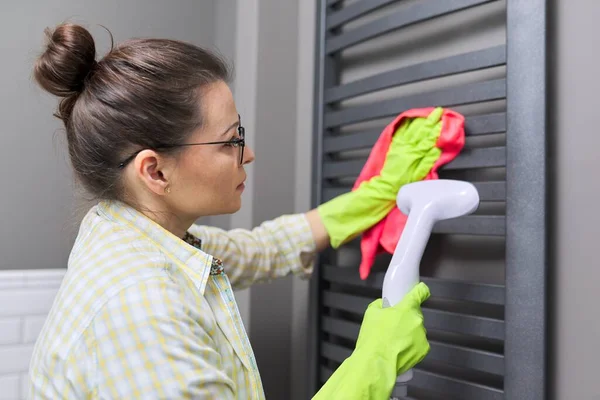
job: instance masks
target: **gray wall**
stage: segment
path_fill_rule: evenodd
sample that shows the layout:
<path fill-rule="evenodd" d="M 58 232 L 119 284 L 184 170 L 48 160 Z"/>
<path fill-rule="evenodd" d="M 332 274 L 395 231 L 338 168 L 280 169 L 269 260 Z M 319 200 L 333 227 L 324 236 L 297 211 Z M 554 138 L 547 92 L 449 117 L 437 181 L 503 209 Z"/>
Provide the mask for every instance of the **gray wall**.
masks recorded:
<path fill-rule="evenodd" d="M 243 123 L 250 134 L 251 127 L 247 125 L 247 118 L 245 106 L 250 102 L 254 102 L 253 94 L 244 89 L 244 82 L 256 79 L 247 75 L 241 74 L 240 79 L 236 78 L 240 66 L 243 72 L 245 63 L 240 61 L 239 66 L 237 60 L 246 58 L 244 54 L 238 54 L 238 44 L 242 44 L 243 38 L 237 38 L 247 30 L 237 30 L 237 19 L 239 13 L 243 11 L 236 0 L 218 0 L 215 5 L 215 46 L 222 55 L 230 63 L 233 68 L 232 84 L 230 86 L 238 107 L 242 115 Z M 197 222 L 225 229 L 229 229 L 233 226 L 247 228 L 251 228 L 251 204 L 248 204 L 248 198 L 252 198 L 253 186 L 251 182 L 254 178 L 250 176 L 247 185 L 247 189 L 243 196 L 243 207 L 236 215 L 226 215 L 212 216 Z M 236 291 L 235 295 L 239 310 L 247 331 L 250 329 L 250 288 L 240 291 Z M 239 47 L 245 52 L 255 51 L 250 47 Z M 241 82 L 242 90 L 237 89 Z M 248 141 L 254 141 L 251 136 Z"/>
<path fill-rule="evenodd" d="M 212 217 L 206 222 L 226 228 L 250 228 L 282 214 L 307 211 L 310 205 L 311 134 L 313 67 L 313 44 L 315 0 L 228 0 L 223 2 L 217 3 L 217 31 L 216 42 L 224 54 L 229 54 L 227 48 L 235 47 L 234 55 L 236 78 L 233 88 L 238 108 L 247 131 L 248 144 L 256 151 L 256 160 L 248 169 L 249 176 L 241 210 L 232 216 Z M 306 337 L 306 283 L 293 276 L 236 293 L 236 298 L 253 346 L 263 381 L 267 398 L 306 399 Z"/>
<path fill-rule="evenodd" d="M 576 0 L 564 1 L 552 0 L 551 4 L 554 9 L 551 46 L 551 82 L 554 87 L 551 112 L 554 138 L 555 186 L 556 246 L 553 279 L 555 287 L 553 325 L 556 335 L 553 350 L 555 361 L 554 376 L 556 399 L 600 399 L 600 386 L 598 382 L 598 362 L 600 355 L 600 319 L 598 315 L 600 272 L 598 257 L 598 239 L 600 232 L 600 218 L 598 212 L 598 205 L 600 201 L 600 181 L 596 175 L 600 136 L 597 129 L 600 86 L 598 78 L 600 55 L 595 41 L 600 35 L 600 28 L 597 18 L 600 14 L 600 2 L 587 0 Z"/>
<path fill-rule="evenodd" d="M 238 32 L 236 20 L 237 0 L 217 0 L 215 6 L 215 24 L 214 41 L 215 47 L 224 58 L 234 67 L 233 74 L 233 84 L 229 86 L 235 98 L 235 76 L 237 72 L 237 63 L 235 62 L 236 56 L 236 46 L 237 40 L 236 36 Z M 226 229 L 230 228 L 231 222 L 231 215 L 221 215 L 219 216 L 212 216 L 197 222 Z"/>
<path fill-rule="evenodd" d="M 213 46 L 215 37 L 215 10 L 213 1 L 178 0 L 175 7 L 171 2 L 141 0 L 115 1 L 32 1 L 22 2 L 10 0 L 3 2 L 0 14 L 0 48 L 2 59 L 0 119 L 2 123 L 2 154 L 0 158 L 0 169 L 4 173 L 0 206 L 2 218 L 0 230 L 0 269 L 13 269 L 64 268 L 82 215 L 89 204 L 76 198 L 65 147 L 64 133 L 60 124 L 52 115 L 57 101 L 36 87 L 31 78 L 31 67 L 43 44 L 43 29 L 66 20 L 83 23 L 89 26 L 97 41 L 99 53 L 105 52 L 109 43 L 108 35 L 99 25 L 109 28 L 117 42 L 133 36 L 161 36 L 186 40 L 202 45 Z"/>
<path fill-rule="evenodd" d="M 317 22 L 315 18 L 317 6 L 315 0 L 301 0 L 298 5 L 297 74 L 296 109 L 295 162 L 295 212 L 301 212 L 310 209 L 311 204 L 312 174 L 312 160 L 313 100 L 316 30 Z M 308 368 L 307 359 L 308 350 L 307 325 L 308 317 L 309 281 L 294 278 L 292 290 L 291 339 L 290 353 L 291 361 L 290 371 L 291 373 L 290 400 L 304 400 L 309 398 L 307 384 L 308 377 L 307 372 Z"/>
<path fill-rule="evenodd" d="M 297 0 L 259 0 L 258 53 L 256 112 L 256 132 L 255 149 L 253 220 L 255 225 L 283 214 L 294 212 L 295 186 L 296 89 L 297 85 L 296 71 L 297 57 Z M 291 276 L 265 285 L 253 286 L 250 295 L 250 336 L 264 383 L 266 397 L 274 399 L 289 399 L 291 382 L 290 355 L 292 300 L 291 296 L 293 281 Z"/>

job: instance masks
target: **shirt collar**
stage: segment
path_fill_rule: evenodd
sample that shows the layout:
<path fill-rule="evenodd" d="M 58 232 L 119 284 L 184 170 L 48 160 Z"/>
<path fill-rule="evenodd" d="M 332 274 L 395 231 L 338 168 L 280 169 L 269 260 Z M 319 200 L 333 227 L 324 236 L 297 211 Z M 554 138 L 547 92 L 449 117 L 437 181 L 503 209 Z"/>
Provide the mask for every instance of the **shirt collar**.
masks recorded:
<path fill-rule="evenodd" d="M 102 214 L 108 219 L 136 230 L 153 242 L 161 251 L 175 262 L 192 280 L 199 291 L 200 291 L 203 295 L 213 262 L 213 257 L 200 249 L 200 240 L 194 241 L 187 234 L 185 240 L 176 236 L 169 231 L 134 208 L 120 201 L 112 200 L 110 201 L 101 201 L 97 207 L 98 212 Z"/>

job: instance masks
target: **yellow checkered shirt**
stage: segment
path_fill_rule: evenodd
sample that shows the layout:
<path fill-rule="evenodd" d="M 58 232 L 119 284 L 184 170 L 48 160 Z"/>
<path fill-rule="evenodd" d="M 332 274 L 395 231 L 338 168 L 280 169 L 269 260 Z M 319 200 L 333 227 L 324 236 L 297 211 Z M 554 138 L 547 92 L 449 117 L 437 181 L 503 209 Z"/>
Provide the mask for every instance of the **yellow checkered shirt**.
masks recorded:
<path fill-rule="evenodd" d="M 233 290 L 293 273 L 304 277 L 310 274 L 315 244 L 308 223 L 302 214 L 286 215 L 264 223 L 252 230 L 237 229 L 226 231 L 216 228 L 194 225 L 188 231 L 202 242 L 201 250 L 176 237 L 140 213 L 120 202 L 101 202 L 85 216 L 70 256 L 66 275 L 35 346 L 30 366 L 30 386 L 28 399 L 184 399 L 264 399 L 264 394 L 254 355 L 236 305 Z M 225 273 L 218 270 L 221 260 Z"/>

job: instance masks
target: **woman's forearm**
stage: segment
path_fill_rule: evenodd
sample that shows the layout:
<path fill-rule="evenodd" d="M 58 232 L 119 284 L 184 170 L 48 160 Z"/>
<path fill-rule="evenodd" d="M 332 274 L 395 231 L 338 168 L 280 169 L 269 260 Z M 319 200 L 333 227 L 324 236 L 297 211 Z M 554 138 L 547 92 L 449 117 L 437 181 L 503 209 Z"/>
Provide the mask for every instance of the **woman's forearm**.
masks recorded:
<path fill-rule="evenodd" d="M 315 243 L 316 251 L 319 252 L 325 250 L 330 244 L 330 238 L 320 215 L 316 208 L 309 211 L 305 214 L 310 226 Z"/>

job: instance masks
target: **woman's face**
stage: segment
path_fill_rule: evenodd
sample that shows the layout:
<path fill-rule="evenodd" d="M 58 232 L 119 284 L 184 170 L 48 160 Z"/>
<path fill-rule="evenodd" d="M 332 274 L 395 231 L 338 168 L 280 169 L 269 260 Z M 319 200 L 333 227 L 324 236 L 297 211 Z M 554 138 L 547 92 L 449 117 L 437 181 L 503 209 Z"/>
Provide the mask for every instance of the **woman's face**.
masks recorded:
<path fill-rule="evenodd" d="M 241 198 L 246 177 L 244 165 L 254 161 L 254 153 L 247 145 L 244 150 L 244 157 L 242 163 L 240 157 L 242 147 L 225 144 L 212 144 L 208 145 L 188 146 L 182 148 L 175 161 L 169 177 L 170 192 L 164 197 L 170 208 L 185 218 L 196 219 L 203 216 L 233 213 L 241 208 Z M 203 90 L 202 104 L 203 126 L 191 134 L 185 143 L 198 143 L 222 141 L 238 138 L 239 117 L 232 94 L 227 84 L 223 82 L 217 82 Z"/>

